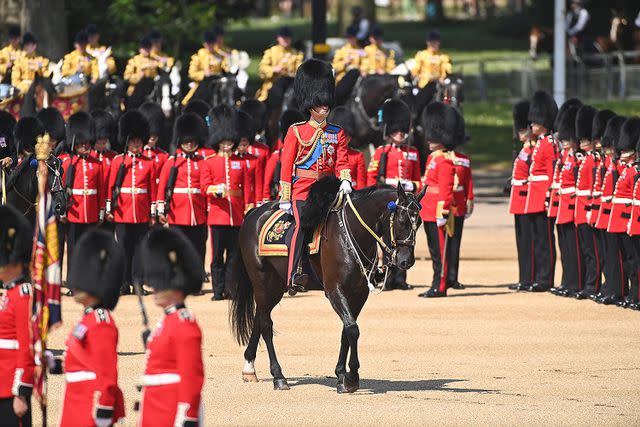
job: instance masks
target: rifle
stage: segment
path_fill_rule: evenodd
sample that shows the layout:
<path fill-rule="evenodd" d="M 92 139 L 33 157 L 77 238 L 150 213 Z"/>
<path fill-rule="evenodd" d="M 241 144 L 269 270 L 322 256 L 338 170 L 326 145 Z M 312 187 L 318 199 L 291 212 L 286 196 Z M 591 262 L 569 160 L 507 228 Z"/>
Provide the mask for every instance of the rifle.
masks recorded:
<path fill-rule="evenodd" d="M 120 190 L 122 186 L 126 172 L 126 168 L 125 164 L 123 159 L 123 161 L 119 167 L 116 177 L 116 181 L 112 192 L 111 205 L 110 212 L 114 212 L 117 208 L 118 204 L 118 199 L 120 194 Z"/>
<path fill-rule="evenodd" d="M 383 184 L 386 182 L 387 166 L 387 161 L 388 153 L 387 151 L 383 151 L 380 158 L 378 172 L 376 179 L 378 183 Z"/>
<path fill-rule="evenodd" d="M 150 333 L 148 318 L 143 300 L 142 295 L 143 294 L 141 285 L 138 283 L 134 283 L 133 286 L 135 292 L 137 296 L 139 307 L 142 318 L 143 328 L 144 328 L 142 334 L 143 345 L 146 349 L 146 344 L 148 340 Z"/>
<path fill-rule="evenodd" d="M 168 215 L 170 210 L 170 206 L 171 200 L 173 195 L 177 177 L 178 170 L 175 164 L 175 159 L 174 164 L 169 171 L 169 175 L 167 185 L 165 192 L 164 215 Z"/>
<path fill-rule="evenodd" d="M 73 163 L 75 142 L 75 135 L 72 141 L 71 149 L 69 155 L 69 169 L 68 167 L 65 184 L 67 199 L 71 202 L 67 204 L 67 210 L 74 199 L 72 197 L 74 178 L 75 180 L 75 164 Z"/>

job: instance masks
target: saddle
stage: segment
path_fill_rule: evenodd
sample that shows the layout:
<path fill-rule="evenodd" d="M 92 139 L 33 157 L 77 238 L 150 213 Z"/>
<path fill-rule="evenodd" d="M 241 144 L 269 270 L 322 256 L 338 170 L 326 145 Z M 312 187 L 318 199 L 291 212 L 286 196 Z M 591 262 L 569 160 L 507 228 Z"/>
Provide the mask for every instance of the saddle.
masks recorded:
<path fill-rule="evenodd" d="M 260 230 L 258 238 L 258 256 L 288 256 L 288 250 L 293 234 L 295 220 L 293 216 L 279 209 L 271 214 Z M 315 229 L 310 240 L 309 247 L 309 255 L 319 254 L 323 223 Z"/>

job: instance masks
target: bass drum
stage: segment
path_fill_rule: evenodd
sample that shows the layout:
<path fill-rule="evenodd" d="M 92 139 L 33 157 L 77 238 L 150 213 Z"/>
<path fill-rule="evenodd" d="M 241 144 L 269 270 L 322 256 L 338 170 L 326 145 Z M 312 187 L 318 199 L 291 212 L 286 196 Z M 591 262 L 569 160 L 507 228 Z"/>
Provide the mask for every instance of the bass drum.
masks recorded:
<path fill-rule="evenodd" d="M 89 86 L 87 77 L 82 73 L 77 73 L 70 76 L 62 77 L 60 83 L 56 84 L 55 87 L 56 91 L 60 97 L 68 98 L 82 95 L 88 91 Z"/>

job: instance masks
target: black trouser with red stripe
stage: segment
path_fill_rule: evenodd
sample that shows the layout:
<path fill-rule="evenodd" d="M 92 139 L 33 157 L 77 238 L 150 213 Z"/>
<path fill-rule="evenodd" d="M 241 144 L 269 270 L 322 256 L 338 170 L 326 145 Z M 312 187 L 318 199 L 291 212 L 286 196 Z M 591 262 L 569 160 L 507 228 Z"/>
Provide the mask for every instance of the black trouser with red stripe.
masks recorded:
<path fill-rule="evenodd" d="M 465 218 L 464 216 L 456 216 L 454 224 L 454 235 L 449 238 L 449 242 L 448 244 L 450 248 L 447 277 L 447 287 L 450 287 L 458 282 L 459 265 L 461 242 Z"/>
<path fill-rule="evenodd" d="M 448 273 L 448 264 L 450 251 L 449 238 L 444 227 L 438 227 L 436 222 L 425 222 L 424 226 L 427 238 L 430 255 L 432 260 L 433 272 L 432 288 L 441 292 L 446 292 L 446 280 Z"/>
<path fill-rule="evenodd" d="M 518 259 L 519 273 L 518 283 L 525 285 L 532 285 L 535 278 L 534 241 L 531 222 L 528 220 L 527 215 L 521 214 L 514 214 L 515 225 L 516 243 Z"/>
<path fill-rule="evenodd" d="M 605 275 L 605 282 L 601 289 L 601 294 L 606 297 L 623 298 L 628 292 L 627 279 L 625 269 L 625 254 L 623 251 L 624 241 L 630 237 L 625 233 L 612 233 L 606 232 L 606 256 L 604 273 Z"/>
<path fill-rule="evenodd" d="M 578 233 L 576 229 L 575 225 L 572 221 L 571 223 L 557 224 L 559 245 L 561 253 L 562 275 L 562 287 L 571 291 L 579 291 L 583 289 L 584 285 L 583 279 L 584 275 L 583 270 L 583 264 L 580 257 Z"/>
<path fill-rule="evenodd" d="M 605 273 L 606 249 L 606 230 L 600 229 L 593 227 L 593 231 L 595 235 L 596 247 L 597 252 L 598 270 L 598 275 L 596 283 L 596 294 L 600 293 L 602 286 L 603 282 L 603 276 Z"/>
<path fill-rule="evenodd" d="M 196 250 L 200 256 L 202 261 L 203 266 L 206 252 L 206 243 L 208 231 L 207 225 L 205 224 L 190 226 L 170 224 L 170 228 L 178 230 L 183 233 L 188 240 L 190 240 Z"/>
<path fill-rule="evenodd" d="M 631 236 L 625 235 L 622 239 L 623 251 L 625 258 L 625 269 L 629 283 L 628 300 L 633 303 L 637 303 L 639 298 L 639 293 L 640 279 L 639 275 L 640 271 L 640 236 Z"/>
<path fill-rule="evenodd" d="M 238 247 L 238 240 L 239 226 L 233 226 L 211 225 L 212 260 L 211 267 L 211 277 L 214 294 L 214 297 L 222 298 L 225 288 L 227 270 L 231 260 L 237 255 Z"/>
<path fill-rule="evenodd" d="M 137 250 L 149 229 L 148 223 L 116 223 L 115 233 L 116 239 L 123 249 L 125 258 L 125 273 L 123 283 L 124 286 L 129 286 L 135 283 L 142 284 L 142 278 L 138 271 L 137 262 L 134 262 L 134 258 L 137 258 Z"/>
<path fill-rule="evenodd" d="M 577 225 L 577 229 L 580 243 L 579 250 L 579 254 L 581 258 L 584 272 L 584 288 L 580 290 L 590 294 L 594 294 L 600 289 L 600 277 L 601 277 L 599 256 L 601 255 L 598 249 L 597 238 L 596 232 L 591 225 L 586 223 Z"/>
<path fill-rule="evenodd" d="M 555 238 L 553 226 L 554 222 L 554 218 L 548 218 L 545 212 L 526 214 L 526 220 L 530 223 L 533 236 L 535 267 L 535 283 L 545 287 L 553 287 L 556 261 Z"/>
<path fill-rule="evenodd" d="M 27 397 L 27 404 L 28 408 L 26 413 L 23 417 L 19 418 L 15 415 L 13 408 L 13 403 L 14 397 L 0 399 L 0 424 L 4 427 L 32 427 L 32 417 L 31 398 Z"/>
<path fill-rule="evenodd" d="M 67 276 L 70 270 L 73 259 L 73 253 L 75 246 L 77 242 L 84 233 L 91 228 L 96 226 L 98 224 L 96 223 L 89 224 L 85 223 L 78 223 L 68 222 L 66 226 L 67 236 Z"/>

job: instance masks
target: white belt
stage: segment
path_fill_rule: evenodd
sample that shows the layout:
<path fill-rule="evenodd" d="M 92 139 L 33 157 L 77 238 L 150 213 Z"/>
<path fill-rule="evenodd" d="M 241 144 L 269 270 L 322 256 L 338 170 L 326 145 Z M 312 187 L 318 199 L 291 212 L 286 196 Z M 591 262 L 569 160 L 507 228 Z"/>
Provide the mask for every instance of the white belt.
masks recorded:
<path fill-rule="evenodd" d="M 174 188 L 173 193 L 176 194 L 201 194 L 201 190 L 197 188 Z"/>
<path fill-rule="evenodd" d="M 529 177 L 529 181 L 536 182 L 544 181 L 548 181 L 550 180 L 549 176 L 543 175 L 530 175 Z"/>
<path fill-rule="evenodd" d="M 528 180 L 520 180 L 512 179 L 511 181 L 511 185 L 514 186 L 522 186 L 527 184 L 528 182 Z"/>
<path fill-rule="evenodd" d="M 614 197 L 612 201 L 613 204 L 632 204 L 634 201 L 634 199 L 628 198 L 618 198 Z"/>
<path fill-rule="evenodd" d="M 640 206 L 640 200 L 634 200 L 633 203 L 634 206 Z"/>
<path fill-rule="evenodd" d="M 159 374 L 143 375 L 142 382 L 141 386 L 155 386 L 173 384 L 179 383 L 181 380 L 181 376 L 176 373 L 162 373 L 164 374 Z"/>
<path fill-rule="evenodd" d="M 398 179 L 394 179 L 388 178 L 386 179 L 385 180 L 385 184 L 393 186 L 397 186 L 397 185 L 399 181 Z"/>
<path fill-rule="evenodd" d="M 97 195 L 97 189 L 72 189 L 72 194 L 75 195 Z"/>
<path fill-rule="evenodd" d="M 459 185 L 453 188 L 453 192 L 460 192 L 464 191 L 464 187 Z"/>
<path fill-rule="evenodd" d="M 566 188 L 560 188 L 558 193 L 562 195 L 575 193 L 575 187 L 570 187 Z"/>
<path fill-rule="evenodd" d="M 141 188 L 122 187 L 120 190 L 122 194 L 145 194 L 147 193 L 147 189 Z"/>
<path fill-rule="evenodd" d="M 577 196 L 591 196 L 591 191 L 589 190 L 577 190 L 576 193 Z"/>
<path fill-rule="evenodd" d="M 11 339 L 0 339 L 0 349 L 9 350 L 15 350 L 19 349 L 19 344 L 17 340 Z"/>
<path fill-rule="evenodd" d="M 600 192 L 593 192 L 592 195 L 594 197 L 601 197 L 602 193 Z"/>
<path fill-rule="evenodd" d="M 601 201 L 604 202 L 610 202 L 613 198 L 613 196 L 603 196 L 602 198 L 601 196 Z"/>
<path fill-rule="evenodd" d="M 65 373 L 65 381 L 68 383 L 72 383 L 92 380 L 96 379 L 96 373 L 89 371 L 78 371 L 74 372 L 69 372 Z"/>
<path fill-rule="evenodd" d="M 549 188 L 554 189 L 560 189 L 560 184 L 558 183 L 552 183 L 551 187 Z"/>

